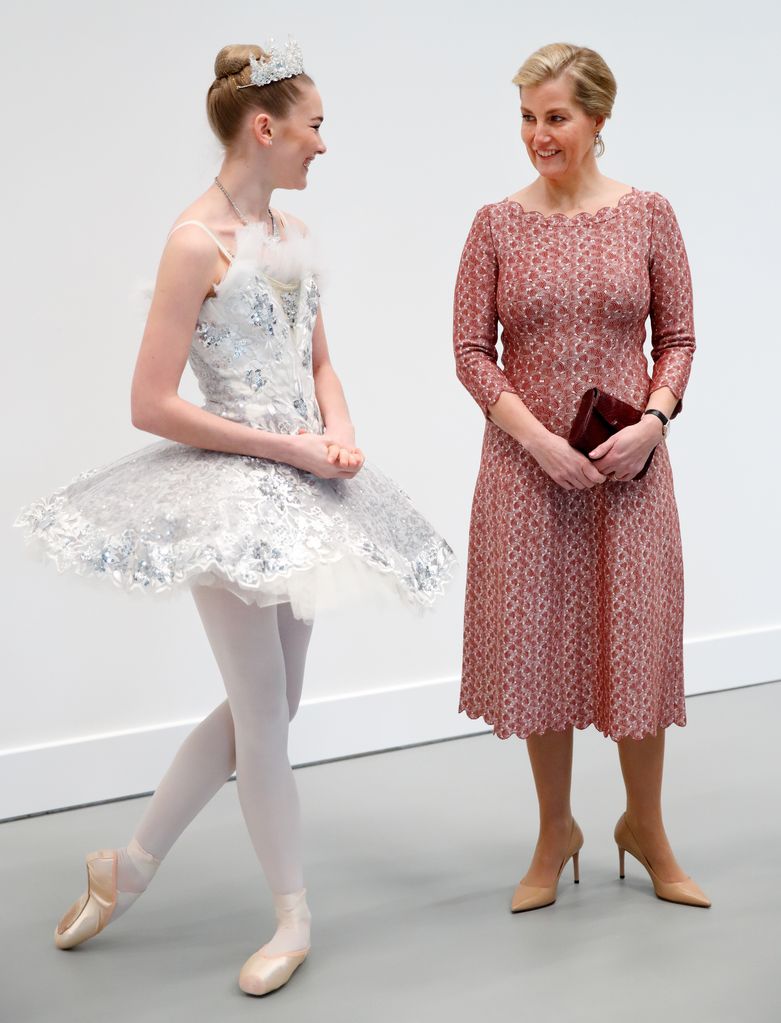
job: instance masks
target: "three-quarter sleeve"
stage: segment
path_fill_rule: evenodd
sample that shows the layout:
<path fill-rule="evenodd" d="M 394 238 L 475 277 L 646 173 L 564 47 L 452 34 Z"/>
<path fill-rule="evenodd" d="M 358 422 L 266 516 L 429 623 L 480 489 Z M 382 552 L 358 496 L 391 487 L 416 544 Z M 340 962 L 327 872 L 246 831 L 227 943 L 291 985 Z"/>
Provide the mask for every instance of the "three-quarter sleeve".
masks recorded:
<path fill-rule="evenodd" d="M 498 275 L 498 266 L 489 217 L 490 206 L 484 206 L 476 214 L 463 250 L 456 282 L 454 301 L 454 347 L 457 376 L 487 416 L 488 406 L 495 403 L 503 391 L 517 393 L 497 363 L 497 328 L 498 322 L 496 294 Z"/>
<path fill-rule="evenodd" d="M 683 396 L 689 376 L 695 345 L 691 277 L 686 251 L 677 220 L 669 201 L 657 193 L 655 197 L 651 233 L 649 269 L 650 287 L 651 351 L 653 366 L 651 391 L 667 386 L 679 400 L 672 415 L 677 415 L 681 410 Z"/>

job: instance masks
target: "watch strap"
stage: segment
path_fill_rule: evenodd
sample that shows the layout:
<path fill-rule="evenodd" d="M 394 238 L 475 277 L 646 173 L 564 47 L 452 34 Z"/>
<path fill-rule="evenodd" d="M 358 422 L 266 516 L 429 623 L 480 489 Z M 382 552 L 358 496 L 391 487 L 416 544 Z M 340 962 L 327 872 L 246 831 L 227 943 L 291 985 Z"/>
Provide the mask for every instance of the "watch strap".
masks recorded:
<path fill-rule="evenodd" d="M 668 417 L 658 409 L 646 409 L 642 415 L 653 415 L 659 418 L 665 428 L 668 425 L 669 421 Z"/>

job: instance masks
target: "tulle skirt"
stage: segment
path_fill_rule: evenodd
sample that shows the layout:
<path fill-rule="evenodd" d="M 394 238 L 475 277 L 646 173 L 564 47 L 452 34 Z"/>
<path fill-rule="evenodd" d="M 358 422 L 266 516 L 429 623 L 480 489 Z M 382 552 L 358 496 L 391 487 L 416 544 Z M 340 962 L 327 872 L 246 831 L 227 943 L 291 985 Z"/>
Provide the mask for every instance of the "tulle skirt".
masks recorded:
<path fill-rule="evenodd" d="M 289 465 L 252 457 L 210 451 L 162 440 L 104 467 L 85 472 L 64 487 L 24 508 L 15 521 L 31 544 L 63 570 L 106 580 L 127 591 L 162 593 L 197 584 L 223 585 L 246 602 L 262 605 L 289 602 L 296 617 L 312 620 L 318 610 L 382 595 L 398 598 L 413 606 L 428 607 L 443 593 L 453 571 L 453 552 L 394 482 L 367 463 L 353 479 L 322 479 Z"/>

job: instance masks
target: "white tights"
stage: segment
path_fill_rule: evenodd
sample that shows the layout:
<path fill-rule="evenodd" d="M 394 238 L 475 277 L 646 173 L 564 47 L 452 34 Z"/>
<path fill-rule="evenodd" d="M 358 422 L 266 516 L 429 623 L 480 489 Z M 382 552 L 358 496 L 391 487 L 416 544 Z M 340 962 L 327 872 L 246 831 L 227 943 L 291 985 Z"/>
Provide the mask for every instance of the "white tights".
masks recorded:
<path fill-rule="evenodd" d="M 249 834 L 277 907 L 278 931 L 264 950 L 273 955 L 309 947 L 309 915 L 301 893 L 303 889 L 300 816 L 297 789 L 287 754 L 288 727 L 299 706 L 311 625 L 295 618 L 288 603 L 263 607 L 248 605 L 225 589 L 215 586 L 193 586 L 194 599 L 229 697 L 195 728 L 183 743 L 150 802 L 128 847 L 118 853 L 118 886 L 124 894 L 117 908 L 123 912 L 151 880 L 157 865 L 191 821 L 236 770 L 239 800 Z"/>

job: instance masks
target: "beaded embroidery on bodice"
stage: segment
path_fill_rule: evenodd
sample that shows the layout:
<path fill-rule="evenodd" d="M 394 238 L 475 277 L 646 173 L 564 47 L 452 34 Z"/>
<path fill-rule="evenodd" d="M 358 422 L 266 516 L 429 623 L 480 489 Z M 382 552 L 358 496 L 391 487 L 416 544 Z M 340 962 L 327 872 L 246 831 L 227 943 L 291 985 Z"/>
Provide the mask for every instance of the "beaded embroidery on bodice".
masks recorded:
<path fill-rule="evenodd" d="M 236 231 L 236 253 L 214 295 L 203 301 L 190 348 L 189 363 L 195 375 L 209 411 L 259 429 L 291 434 L 302 428 L 320 434 L 324 429 L 315 394 L 312 366 L 312 340 L 319 304 L 319 291 L 311 238 L 288 226 L 284 240 L 269 235 L 264 225 L 250 223 Z"/>

